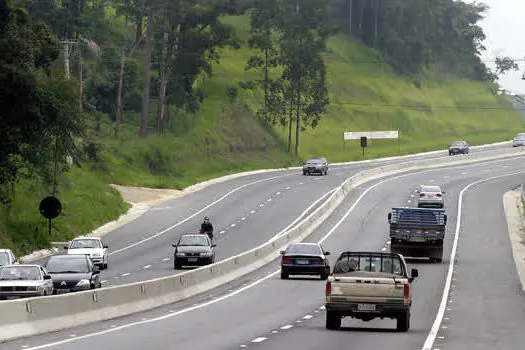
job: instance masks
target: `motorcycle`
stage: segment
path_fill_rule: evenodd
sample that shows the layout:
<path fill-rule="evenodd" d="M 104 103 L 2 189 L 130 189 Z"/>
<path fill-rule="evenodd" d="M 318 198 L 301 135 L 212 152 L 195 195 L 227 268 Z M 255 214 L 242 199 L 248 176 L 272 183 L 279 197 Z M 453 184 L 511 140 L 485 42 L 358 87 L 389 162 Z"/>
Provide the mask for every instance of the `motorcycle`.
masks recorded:
<path fill-rule="evenodd" d="M 204 233 L 207 234 L 211 241 L 213 240 L 214 234 L 213 236 L 213 231 L 209 231 L 205 232 L 202 230 L 198 231 L 202 234 Z"/>

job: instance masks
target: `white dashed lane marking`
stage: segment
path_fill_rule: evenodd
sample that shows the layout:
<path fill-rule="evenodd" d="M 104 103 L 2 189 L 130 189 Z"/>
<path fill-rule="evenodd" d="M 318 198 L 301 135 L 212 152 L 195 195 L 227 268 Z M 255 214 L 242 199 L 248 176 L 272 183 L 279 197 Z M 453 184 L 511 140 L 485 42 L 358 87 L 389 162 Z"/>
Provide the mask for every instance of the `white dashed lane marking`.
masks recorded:
<path fill-rule="evenodd" d="M 310 319 L 314 316 L 312 315 L 307 315 L 302 318 L 304 319 Z"/>
<path fill-rule="evenodd" d="M 291 188 L 289 185 L 288 187 L 284 188 L 287 190 Z"/>
<path fill-rule="evenodd" d="M 259 343 L 267 339 L 266 337 L 261 337 L 257 338 L 251 341 L 254 343 Z"/>
<path fill-rule="evenodd" d="M 291 325 L 286 325 L 281 327 L 280 328 L 280 329 L 285 330 L 289 329 L 295 326 Z"/>
<path fill-rule="evenodd" d="M 130 275 L 130 273 L 124 273 L 120 276 L 125 277 Z"/>
<path fill-rule="evenodd" d="M 151 265 L 147 265 L 142 268 L 147 269 L 151 267 Z"/>
<path fill-rule="evenodd" d="M 171 259 L 169 258 L 165 258 L 161 261 L 166 262 L 164 261 L 168 261 Z"/>

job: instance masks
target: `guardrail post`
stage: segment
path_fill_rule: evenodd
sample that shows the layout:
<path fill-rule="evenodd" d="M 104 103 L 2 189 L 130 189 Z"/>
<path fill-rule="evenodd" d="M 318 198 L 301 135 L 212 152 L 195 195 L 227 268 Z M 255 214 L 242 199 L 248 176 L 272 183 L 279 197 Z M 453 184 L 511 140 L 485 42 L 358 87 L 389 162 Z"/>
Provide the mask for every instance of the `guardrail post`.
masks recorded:
<path fill-rule="evenodd" d="M 145 284 L 141 284 L 141 292 L 142 294 L 146 294 L 146 288 Z"/>
<path fill-rule="evenodd" d="M 26 310 L 28 313 L 32 313 L 32 309 L 31 302 L 27 302 L 26 305 Z"/>
<path fill-rule="evenodd" d="M 185 283 L 185 281 L 184 276 L 180 276 L 179 280 L 180 280 L 181 285 L 184 285 Z"/>
<path fill-rule="evenodd" d="M 92 296 L 93 302 L 97 303 L 98 301 L 98 296 L 96 291 L 94 292 L 93 292 Z"/>

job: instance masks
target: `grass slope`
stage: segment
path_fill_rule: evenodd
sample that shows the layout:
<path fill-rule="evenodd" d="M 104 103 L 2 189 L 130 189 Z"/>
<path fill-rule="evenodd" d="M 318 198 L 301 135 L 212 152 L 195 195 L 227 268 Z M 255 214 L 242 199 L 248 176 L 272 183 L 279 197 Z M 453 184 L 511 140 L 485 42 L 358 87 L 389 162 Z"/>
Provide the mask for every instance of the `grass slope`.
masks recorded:
<path fill-rule="evenodd" d="M 253 113 L 262 103 L 262 93 L 239 89 L 236 102 L 229 103 L 227 89 L 243 81 L 258 78 L 258 73 L 244 71 L 245 64 L 250 52 L 246 44 L 249 31 L 247 16 L 230 16 L 223 20 L 235 26 L 239 36 L 244 42 L 240 50 L 222 49 L 220 65 L 214 65 L 214 76 L 206 81 L 199 81 L 205 92 L 205 102 L 196 116 L 170 111 L 172 126 L 161 136 L 154 135 L 153 128 L 156 107 L 153 101 L 150 108 L 151 132 L 147 139 L 138 138 L 139 118 L 137 114 L 125 113 L 119 139 L 113 137 L 113 126 L 106 117 L 101 122 L 97 163 L 84 163 L 82 169 L 75 169 L 62 180 L 59 197 L 64 204 L 64 215 L 54 221 L 54 240 L 66 239 L 77 233 L 85 233 L 125 212 L 128 206 L 107 183 L 155 187 L 183 188 L 194 183 L 229 173 L 259 168 L 298 165 L 299 160 L 285 151 L 288 129 L 278 128 L 269 130 L 256 121 Z M 300 143 L 300 159 L 323 154 L 330 162 L 355 160 L 363 158 L 357 141 L 349 142 L 343 148 L 342 133 L 349 131 L 400 130 L 400 154 L 443 149 L 454 139 L 465 139 L 472 145 L 510 139 L 515 133 L 523 131 L 524 123 L 509 105 L 504 97 L 493 96 L 486 84 L 468 81 L 444 81 L 430 80 L 422 82 L 421 88 L 416 88 L 409 79 L 395 75 L 388 66 L 372 62 L 378 59 L 378 53 L 346 37 L 338 36 L 329 40 L 326 57 L 331 103 L 317 128 L 302 133 Z M 25 181 L 18 186 L 16 200 L 10 212 L 0 212 L 0 245 L 14 247 L 19 253 L 46 246 L 50 240 L 47 234 L 47 223 L 38 213 L 38 203 L 47 193 L 43 186 L 33 181 Z M 365 157 L 371 158 L 398 154 L 397 140 L 370 140 Z"/>

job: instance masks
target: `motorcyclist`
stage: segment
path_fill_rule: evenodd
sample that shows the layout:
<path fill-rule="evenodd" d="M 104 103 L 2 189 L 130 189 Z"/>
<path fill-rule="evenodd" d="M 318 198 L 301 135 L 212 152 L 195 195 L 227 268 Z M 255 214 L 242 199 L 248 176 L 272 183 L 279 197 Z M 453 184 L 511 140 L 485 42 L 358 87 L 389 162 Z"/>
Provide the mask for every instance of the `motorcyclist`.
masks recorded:
<path fill-rule="evenodd" d="M 209 219 L 209 217 L 205 217 L 203 222 L 201 225 L 200 233 L 205 233 L 211 238 L 209 239 L 213 239 L 213 226 Z"/>

